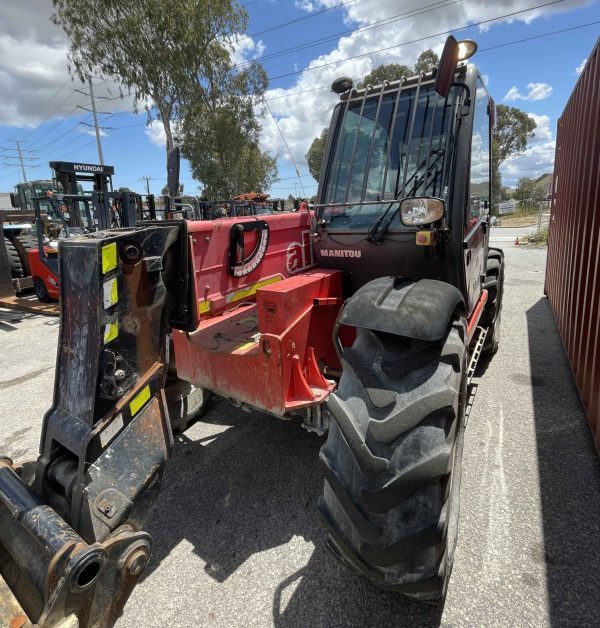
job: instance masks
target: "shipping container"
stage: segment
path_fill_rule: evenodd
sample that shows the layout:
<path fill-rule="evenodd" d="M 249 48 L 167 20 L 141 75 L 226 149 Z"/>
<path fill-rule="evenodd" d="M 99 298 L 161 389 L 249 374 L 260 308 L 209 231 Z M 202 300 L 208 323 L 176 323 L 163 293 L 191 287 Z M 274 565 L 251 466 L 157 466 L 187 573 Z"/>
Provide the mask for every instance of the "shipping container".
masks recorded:
<path fill-rule="evenodd" d="M 594 439 L 597 449 L 600 454 L 600 92 L 600 42 L 599 38 L 581 74 L 558 122 L 547 263 L 545 288 L 571 367 Z"/>

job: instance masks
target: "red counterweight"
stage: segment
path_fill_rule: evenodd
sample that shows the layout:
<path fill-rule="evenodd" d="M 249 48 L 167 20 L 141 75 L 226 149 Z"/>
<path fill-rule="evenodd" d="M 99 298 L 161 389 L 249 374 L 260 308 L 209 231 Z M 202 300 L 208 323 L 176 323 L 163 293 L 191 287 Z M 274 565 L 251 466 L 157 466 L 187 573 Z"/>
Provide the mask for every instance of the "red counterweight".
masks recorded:
<path fill-rule="evenodd" d="M 260 225 L 253 217 L 188 223 L 196 302 L 197 328 L 194 332 L 173 331 L 173 338 L 178 377 L 233 399 L 281 416 L 290 411 L 324 401 L 336 385 L 321 375 L 322 366 L 341 368 L 332 340 L 332 332 L 342 302 L 342 273 L 338 270 L 315 270 L 309 235 L 309 212 L 299 212 L 294 214 L 261 217 Z M 235 245 L 243 251 L 232 261 L 228 253 Z M 252 254 L 260 256 L 260 263 L 252 263 Z M 261 249 L 261 238 L 266 244 Z"/>
<path fill-rule="evenodd" d="M 178 376 L 186 380 L 242 402 L 278 415 L 313 404 L 323 402 L 335 387 L 334 383 L 322 377 L 320 366 L 325 364 L 339 368 L 339 362 L 333 345 L 331 333 L 342 301 L 341 271 L 310 271 L 257 289 L 255 303 L 244 303 L 235 309 L 201 322 L 197 330 L 189 335 L 178 330 L 173 335 Z"/>

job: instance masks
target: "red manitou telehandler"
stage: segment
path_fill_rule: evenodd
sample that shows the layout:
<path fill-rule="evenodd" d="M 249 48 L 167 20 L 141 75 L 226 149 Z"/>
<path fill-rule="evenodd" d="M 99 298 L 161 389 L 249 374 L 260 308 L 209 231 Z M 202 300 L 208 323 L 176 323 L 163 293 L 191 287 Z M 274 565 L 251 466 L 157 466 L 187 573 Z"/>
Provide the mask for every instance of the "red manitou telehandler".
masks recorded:
<path fill-rule="evenodd" d="M 325 484 L 318 506 L 329 546 L 341 560 L 383 588 L 423 600 L 444 600 L 456 543 L 467 384 L 481 354 L 498 348 L 503 276 L 503 253 L 488 247 L 491 149 L 494 107 L 476 66 L 464 63 L 476 45 L 449 37 L 436 72 L 355 90 L 350 79 L 338 79 L 332 86 L 341 98 L 333 113 L 316 203 L 311 211 L 207 220 L 142 221 L 132 228 L 109 229 L 61 241 L 59 254 L 61 323 L 53 404 L 45 416 L 38 462 L 17 466 L 7 459 L 0 461 L 0 572 L 31 621 L 47 627 L 76 618 L 81 626 L 113 624 L 150 558 L 152 540 L 142 528 L 158 496 L 163 471 L 173 448 L 173 429 L 182 430 L 201 410 L 205 391 L 228 398 L 239 406 L 302 422 L 305 428 L 327 436 L 319 456 Z M 179 154 L 170 155 L 171 179 L 177 178 Z"/>

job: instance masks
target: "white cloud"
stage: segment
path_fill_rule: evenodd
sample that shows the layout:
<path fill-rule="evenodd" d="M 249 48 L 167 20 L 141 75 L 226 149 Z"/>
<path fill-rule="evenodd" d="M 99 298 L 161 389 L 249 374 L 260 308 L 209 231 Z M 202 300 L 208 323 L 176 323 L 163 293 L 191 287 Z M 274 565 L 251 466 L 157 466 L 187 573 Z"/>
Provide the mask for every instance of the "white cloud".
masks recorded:
<path fill-rule="evenodd" d="M 95 129 L 88 129 L 81 132 L 83 133 L 95 137 L 96 133 L 95 134 Z M 101 129 L 100 128 L 99 133 L 100 137 L 103 137 L 107 135 L 105 131 Z"/>
<path fill-rule="evenodd" d="M 310 13 L 314 12 L 316 9 L 315 3 L 311 0 L 295 0 L 295 7 Z"/>
<path fill-rule="evenodd" d="M 553 87 L 547 83 L 529 83 L 527 86 L 528 92 L 525 94 L 521 94 L 516 86 L 511 87 L 505 96 L 503 100 L 508 101 L 522 100 L 527 101 L 536 101 L 544 99 L 550 96 L 553 90 Z"/>
<path fill-rule="evenodd" d="M 578 65 L 575 71 L 577 75 L 581 74 L 587 62 L 587 57 L 581 61 L 581 62 L 579 66 Z"/>
<path fill-rule="evenodd" d="M 529 139 L 528 147 L 524 153 L 508 158 L 501 166 L 503 185 L 511 187 L 515 186 L 519 178 L 526 176 L 536 178 L 546 173 L 553 171 L 556 143 L 549 115 L 540 115 L 529 113 L 527 115 L 533 119 L 537 124 L 533 137 Z"/>
<path fill-rule="evenodd" d="M 162 148 L 166 147 L 166 136 L 162 122 L 158 120 L 154 120 L 147 126 L 144 131 L 146 135 L 153 144 Z"/>
<path fill-rule="evenodd" d="M 265 52 L 266 47 L 262 40 L 255 42 L 251 37 L 244 35 L 238 38 L 234 44 L 231 54 L 232 62 L 237 65 L 251 60 L 261 56 Z"/>
<path fill-rule="evenodd" d="M 314 70 L 308 69 L 298 74 L 294 85 L 281 89 L 279 80 L 273 80 L 266 95 L 270 105 L 298 165 L 302 169 L 306 167 L 304 156 L 312 141 L 329 123 L 333 107 L 339 99 L 327 89 L 334 79 L 342 75 L 347 75 L 359 80 L 376 66 L 383 63 L 401 63 L 412 66 L 423 49 L 432 48 L 440 53 L 446 36 L 429 37 L 417 43 L 398 47 L 398 43 L 412 41 L 440 31 L 440 23 L 450 27 L 494 18 L 500 15 L 529 8 L 530 0 L 499 0 L 493 3 L 468 0 L 425 12 L 417 16 L 399 20 L 394 18 L 401 12 L 416 11 L 423 7 L 423 3 L 409 0 L 399 5 L 388 0 L 371 0 L 350 3 L 339 11 L 344 11 L 345 21 L 353 27 L 368 25 L 383 20 L 389 21 L 375 28 L 355 32 L 340 38 L 334 50 L 313 59 L 307 67 L 324 66 Z M 273 122 L 268 114 L 263 117 L 263 145 L 283 157 L 287 152 Z M 542 14 L 546 15 L 583 4 L 587 0 L 566 0 L 558 5 L 513 17 L 503 21 L 525 21 Z M 548 95 L 552 89 L 534 85 L 526 97 L 536 100 Z M 311 0 L 313 8 L 318 9 L 338 5 L 340 0 Z M 290 55 L 289 67 L 291 72 L 296 60 Z M 476 37 L 476 33 L 465 31 L 464 37 Z M 391 48 L 378 53 L 369 54 L 372 50 Z M 355 59 L 345 60 L 356 55 L 366 55 Z M 500 21 L 489 24 L 492 29 Z"/>
<path fill-rule="evenodd" d="M 536 124 L 536 128 L 534 132 L 534 137 L 529 139 L 529 144 L 537 144 L 547 142 L 552 140 L 553 136 L 550 124 L 550 119 L 548 115 L 539 115 L 531 113 L 527 113 L 528 116 L 534 120 Z"/>
<path fill-rule="evenodd" d="M 22 0 L 16 3 L 0 1 L 0 22 L 3 26 L 0 36 L 0 84 L 2 88 L 2 106 L 0 110 L 0 125 L 23 127 L 35 127 L 54 111 L 52 119 L 86 114 L 75 105 L 90 106 L 90 98 L 84 94 L 72 93 L 75 88 L 87 93 L 87 85 L 71 79 L 68 72 L 66 57 L 68 49 L 68 41 L 62 29 L 50 23 L 49 19 L 52 12 L 52 3 L 35 0 Z M 132 109 L 131 97 L 107 101 L 119 93 L 114 81 L 104 82 L 96 81 L 95 93 L 99 110 L 115 111 Z"/>
<path fill-rule="evenodd" d="M 160 120 L 153 120 L 145 127 L 144 132 L 150 141 L 152 143 L 161 148 L 165 148 L 166 144 L 166 135 L 163 124 Z M 177 136 L 178 132 L 180 131 L 180 127 L 176 121 L 171 121 L 171 128 L 173 136 Z"/>

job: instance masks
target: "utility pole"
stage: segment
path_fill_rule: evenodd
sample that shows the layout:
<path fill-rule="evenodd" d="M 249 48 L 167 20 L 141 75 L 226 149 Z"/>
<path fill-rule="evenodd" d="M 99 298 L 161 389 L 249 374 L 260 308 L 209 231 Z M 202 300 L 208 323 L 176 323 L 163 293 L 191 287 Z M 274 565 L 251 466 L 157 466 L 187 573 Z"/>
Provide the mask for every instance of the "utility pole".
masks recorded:
<path fill-rule="evenodd" d="M 143 176 L 142 179 L 145 180 L 146 184 L 147 194 L 149 197 L 150 195 L 149 181 L 151 180 L 151 177 L 147 176 Z"/>
<path fill-rule="evenodd" d="M 27 178 L 23 160 L 23 158 L 20 145 L 20 141 L 15 141 L 18 153 L 21 168 L 24 182 L 27 183 Z"/>
<path fill-rule="evenodd" d="M 28 182 L 25 167 L 26 160 L 30 167 L 38 167 L 36 166 L 31 166 L 31 161 L 35 161 L 39 158 L 29 155 L 23 155 L 23 153 L 35 153 L 35 150 L 21 149 L 21 141 L 17 140 L 6 140 L 15 143 L 16 148 L 6 147 L 0 146 L 0 151 L 16 151 L 18 156 L 12 156 L 0 154 L 0 158 L 7 159 L 18 159 L 22 173 L 23 182 Z M 17 164 L 7 163 L 1 164 L 10 167 L 17 167 Z"/>
<path fill-rule="evenodd" d="M 94 95 L 93 86 L 91 75 L 88 74 L 88 81 L 90 93 L 92 110 L 95 129 L 96 138 L 100 165 L 104 165 L 103 155 L 101 141 L 100 132 L 97 115 Z"/>

